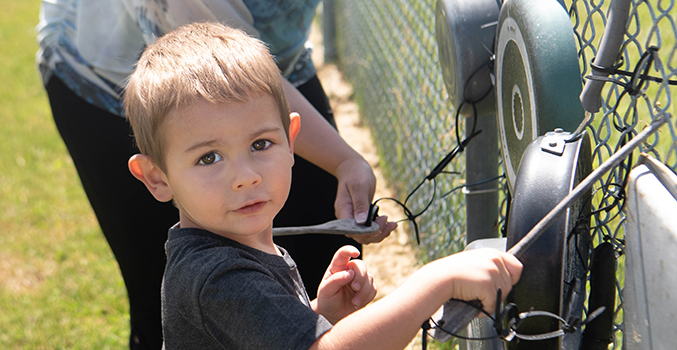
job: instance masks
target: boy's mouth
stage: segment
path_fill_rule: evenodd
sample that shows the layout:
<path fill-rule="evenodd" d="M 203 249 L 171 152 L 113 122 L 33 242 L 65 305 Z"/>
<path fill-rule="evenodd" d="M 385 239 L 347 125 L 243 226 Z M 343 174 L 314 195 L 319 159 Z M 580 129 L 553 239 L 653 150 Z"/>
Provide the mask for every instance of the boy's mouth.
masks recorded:
<path fill-rule="evenodd" d="M 234 211 L 237 212 L 235 213 L 246 215 L 255 213 L 259 211 L 265 206 L 266 202 L 264 201 L 261 201 L 257 202 L 245 205 Z"/>

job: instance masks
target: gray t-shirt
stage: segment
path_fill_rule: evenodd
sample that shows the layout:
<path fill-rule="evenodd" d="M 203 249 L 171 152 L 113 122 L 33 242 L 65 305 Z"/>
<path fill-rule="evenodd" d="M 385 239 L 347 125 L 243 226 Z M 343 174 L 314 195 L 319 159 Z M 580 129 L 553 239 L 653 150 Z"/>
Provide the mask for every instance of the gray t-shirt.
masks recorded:
<path fill-rule="evenodd" d="M 162 290 L 162 322 L 166 349 L 305 349 L 333 326 L 324 317 L 317 314 L 309 306 L 309 300 L 293 259 L 280 247 L 283 256 L 272 255 L 203 230 L 191 228 L 171 228 L 166 246 L 167 261 Z"/>

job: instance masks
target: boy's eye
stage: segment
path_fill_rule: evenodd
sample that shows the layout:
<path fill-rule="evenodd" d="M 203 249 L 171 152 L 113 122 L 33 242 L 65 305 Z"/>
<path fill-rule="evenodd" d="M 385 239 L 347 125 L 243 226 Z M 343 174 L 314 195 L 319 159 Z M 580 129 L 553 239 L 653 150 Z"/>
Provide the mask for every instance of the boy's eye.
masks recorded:
<path fill-rule="evenodd" d="M 200 158 L 198 163 L 203 165 L 207 165 L 215 163 L 220 160 L 221 160 L 221 156 L 213 152 L 211 153 L 206 154 Z"/>
<path fill-rule="evenodd" d="M 252 145 L 252 150 L 257 150 L 255 151 L 263 150 L 269 147 L 272 143 L 271 141 L 267 140 L 256 140 Z"/>

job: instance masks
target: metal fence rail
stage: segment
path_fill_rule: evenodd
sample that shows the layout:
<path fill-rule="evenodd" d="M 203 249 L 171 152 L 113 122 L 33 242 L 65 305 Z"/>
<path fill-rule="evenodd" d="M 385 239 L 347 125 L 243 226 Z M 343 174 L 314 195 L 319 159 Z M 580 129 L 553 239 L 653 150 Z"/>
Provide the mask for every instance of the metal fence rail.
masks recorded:
<path fill-rule="evenodd" d="M 385 174 L 399 198 L 403 200 L 421 181 L 449 150 L 456 146 L 455 111 L 449 105 L 439 64 L 434 21 L 435 0 L 352 1 L 348 0 L 335 0 L 339 60 L 344 72 L 353 85 L 362 118 L 372 132 Z M 599 165 L 632 136 L 653 119 L 674 114 L 674 99 L 677 87 L 669 85 L 669 80 L 677 80 L 677 7 L 674 0 L 632 0 L 619 59 L 614 62 L 616 70 L 608 76 L 617 83 L 607 82 L 603 87 L 601 109 L 592 115 L 592 122 L 587 129 L 593 139 L 593 167 Z M 437 182 L 436 197 L 431 208 L 418 218 L 421 239 L 419 257 L 422 262 L 457 252 L 465 246 L 465 197 L 461 189 L 465 182 L 465 161 L 462 155 L 450 162 L 446 170 L 451 173 L 439 175 Z M 630 164 L 626 162 L 599 181 L 594 188 L 592 228 L 597 241 L 609 240 L 615 244 L 619 264 L 617 326 L 621 331 L 623 252 L 623 187 Z M 576 38 L 583 85 L 592 72 L 590 63 L 597 54 L 607 20 L 610 0 L 565 0 L 564 4 L 569 14 Z M 673 169 L 677 170 L 677 136 L 674 118 L 657 136 L 653 137 L 641 148 Z M 634 72 L 642 56 L 653 47 L 657 48 L 648 74 L 660 80 L 646 82 L 639 93 L 630 96 L 621 84 L 632 84 L 632 78 L 617 70 Z M 434 192 L 431 184 L 425 184 L 408 203 L 414 213 L 425 207 Z M 505 216 L 507 203 L 502 201 L 501 216 Z M 620 341 L 620 335 L 616 332 L 616 347 Z M 448 197 L 440 198 L 440 194 L 449 193 Z M 505 189 L 505 180 L 499 185 Z"/>

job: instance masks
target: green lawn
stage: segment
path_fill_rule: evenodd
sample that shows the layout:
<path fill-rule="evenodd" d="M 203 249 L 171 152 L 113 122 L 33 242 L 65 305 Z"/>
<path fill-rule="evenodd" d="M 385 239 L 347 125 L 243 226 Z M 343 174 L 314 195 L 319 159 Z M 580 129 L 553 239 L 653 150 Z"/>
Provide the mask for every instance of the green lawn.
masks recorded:
<path fill-rule="evenodd" d="M 39 1 L 13 0 L 0 0 L 0 91 L 0 222 L 3 232 L 0 236 L 0 349 L 122 349 L 126 347 L 128 335 L 128 308 L 125 289 L 115 260 L 100 230 L 82 189 L 70 158 L 58 134 L 51 116 L 48 101 L 35 65 L 35 54 L 37 50 L 35 27 L 38 21 Z"/>
<path fill-rule="evenodd" d="M 39 0 L 0 0 L 0 71 L 0 212 L 0 226 L 4 230 L 0 237 L 0 349 L 123 349 L 127 347 L 129 315 L 125 289 L 115 260 L 100 230 L 82 189 L 70 158 L 52 120 L 46 95 L 35 65 L 36 41 L 35 27 L 38 21 Z M 663 47 L 674 47 L 674 36 L 663 37 Z M 664 32 L 671 33 L 673 29 L 667 28 Z M 649 96 L 657 95 L 652 89 Z"/>

